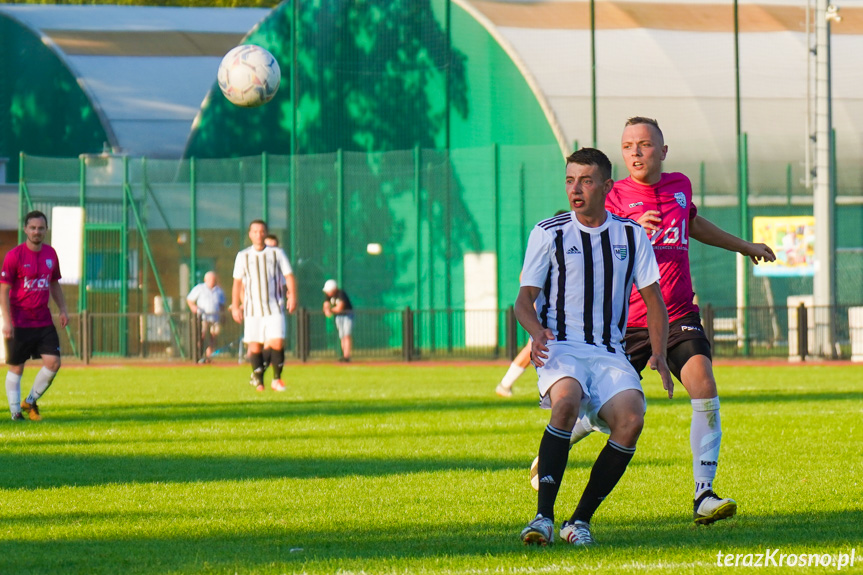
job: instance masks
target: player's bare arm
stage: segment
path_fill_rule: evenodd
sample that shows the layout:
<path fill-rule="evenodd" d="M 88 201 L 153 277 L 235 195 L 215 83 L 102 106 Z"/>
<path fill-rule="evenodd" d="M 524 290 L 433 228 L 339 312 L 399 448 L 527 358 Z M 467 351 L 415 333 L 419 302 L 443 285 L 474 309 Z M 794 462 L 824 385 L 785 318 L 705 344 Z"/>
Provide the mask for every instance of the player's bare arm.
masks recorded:
<path fill-rule="evenodd" d="M 293 314 L 297 306 L 297 300 L 296 296 L 297 290 L 295 278 L 293 274 L 284 275 L 287 289 L 286 302 L 286 308 L 289 314 Z"/>
<path fill-rule="evenodd" d="M 700 216 L 696 216 L 691 222 L 690 229 L 690 236 L 702 243 L 742 254 L 749 257 L 756 266 L 761 261 L 772 262 L 777 258 L 771 248 L 765 244 L 748 242 L 723 230 L 708 220 Z"/>
<path fill-rule="evenodd" d="M 230 308 L 231 310 L 232 317 L 236 323 L 243 323 L 243 311 L 240 302 L 242 301 L 243 283 L 241 279 L 234 278 L 232 286 L 232 299 Z"/>
<path fill-rule="evenodd" d="M 649 362 L 650 368 L 658 372 L 661 378 L 663 387 L 667 392 L 669 399 L 673 397 L 674 384 L 666 361 L 668 330 L 668 318 L 667 309 L 662 296 L 659 282 L 654 283 L 639 290 L 647 308 L 647 321 L 652 353 Z"/>
<path fill-rule="evenodd" d="M 65 328 L 68 324 L 68 315 L 62 288 L 58 281 L 50 282 L 49 289 L 52 297 L 59 310 L 59 318 L 61 327 Z"/>
<path fill-rule="evenodd" d="M 12 323 L 9 294 L 11 287 L 9 284 L 4 283 L 0 283 L 0 311 L 2 311 L 3 323 L 3 336 L 8 339 L 12 337 L 14 327 Z"/>
<path fill-rule="evenodd" d="M 339 299 L 335 305 L 331 307 L 331 311 L 332 313 L 337 315 L 343 312 L 345 307 L 344 302 L 343 300 Z"/>
<path fill-rule="evenodd" d="M 531 358 L 536 366 L 541 368 L 544 364 L 543 359 L 547 359 L 548 349 L 546 345 L 547 341 L 555 339 L 552 330 L 543 327 L 537 318 L 534 304 L 541 288 L 530 286 L 522 286 L 517 297 L 514 308 L 515 314 L 518 321 L 531 337 Z"/>

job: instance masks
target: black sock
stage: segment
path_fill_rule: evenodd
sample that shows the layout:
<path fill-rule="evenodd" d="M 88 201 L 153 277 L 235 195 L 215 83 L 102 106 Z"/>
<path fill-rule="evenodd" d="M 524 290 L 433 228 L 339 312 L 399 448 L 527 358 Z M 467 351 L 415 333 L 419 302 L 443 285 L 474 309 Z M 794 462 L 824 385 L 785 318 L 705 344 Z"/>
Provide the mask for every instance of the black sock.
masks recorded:
<path fill-rule="evenodd" d="M 253 371 L 253 376 L 258 385 L 263 385 L 263 373 L 264 375 L 263 358 L 262 353 L 250 353 L 249 358 Z"/>
<path fill-rule="evenodd" d="M 610 440 L 609 440 L 597 458 L 592 468 L 589 480 L 576 509 L 571 518 L 572 521 L 579 520 L 589 523 L 594 513 L 604 499 L 609 495 L 624 473 L 635 452 L 635 448 L 624 447 Z"/>
<path fill-rule="evenodd" d="M 263 371 L 265 372 L 267 368 L 268 368 L 272 361 L 272 348 L 264 348 L 262 352 L 263 363 L 262 364 Z"/>
<path fill-rule="evenodd" d="M 281 379 L 281 374 L 283 367 L 285 354 L 283 349 L 271 349 L 271 359 L 273 370 L 273 379 Z"/>
<path fill-rule="evenodd" d="M 538 469 L 539 483 L 537 513 L 549 519 L 554 519 L 554 505 L 562 480 L 568 459 L 569 449 L 570 433 L 556 428 L 549 424 L 546 428 L 540 444 Z"/>

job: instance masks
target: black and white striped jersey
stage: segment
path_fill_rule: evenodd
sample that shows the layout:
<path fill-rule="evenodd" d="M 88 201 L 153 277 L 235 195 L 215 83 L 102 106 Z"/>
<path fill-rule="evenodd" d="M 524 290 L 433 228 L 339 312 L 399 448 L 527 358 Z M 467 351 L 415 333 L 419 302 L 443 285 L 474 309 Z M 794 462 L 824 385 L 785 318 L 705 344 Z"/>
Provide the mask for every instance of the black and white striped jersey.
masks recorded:
<path fill-rule="evenodd" d="M 243 307 L 244 315 L 257 317 L 284 314 L 284 303 L 283 286 L 285 282 L 284 276 L 292 274 L 292 268 L 283 250 L 277 247 L 266 247 L 260 251 L 251 246 L 237 253 L 233 273 L 233 278 L 242 280 L 244 286 Z"/>
<path fill-rule="evenodd" d="M 633 283 L 640 289 L 658 281 L 660 276 L 652 247 L 643 228 L 637 222 L 607 213 L 606 221 L 600 227 L 592 228 L 582 225 L 571 211 L 539 222 L 530 233 L 522 274 L 521 285 L 541 288 L 536 304 L 537 315 L 543 326 L 552 329 L 557 341 L 579 342 L 602 347 L 611 352 L 624 351 L 621 342 L 626 330 L 630 291 Z"/>

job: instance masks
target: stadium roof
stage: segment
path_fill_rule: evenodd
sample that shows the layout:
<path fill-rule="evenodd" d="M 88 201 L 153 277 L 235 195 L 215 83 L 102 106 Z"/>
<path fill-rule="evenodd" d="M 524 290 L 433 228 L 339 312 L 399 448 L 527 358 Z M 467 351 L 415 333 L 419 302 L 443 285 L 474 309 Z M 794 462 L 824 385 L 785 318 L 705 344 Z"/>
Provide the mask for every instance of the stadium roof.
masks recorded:
<path fill-rule="evenodd" d="M 690 163 L 721 158 L 729 163 L 726 177 L 733 180 L 736 144 L 734 26 L 732 2 L 674 0 L 661 2 L 600 0 L 595 3 L 598 146 L 604 149 L 616 149 L 625 118 L 640 115 L 658 118 L 672 146 L 669 160 Z M 810 57 L 809 46 L 814 44 L 814 26 L 810 43 L 805 34 L 806 0 L 741 0 L 739 5 L 741 106 L 743 130 L 750 133 L 751 158 L 802 162 L 805 153 L 807 98 L 814 98 L 814 58 Z M 543 92 L 570 143 L 591 144 L 591 79 L 589 2 L 585 0 L 539 1 L 471 0 L 471 4 L 489 20 L 525 65 Z M 832 74 L 833 122 L 840 140 L 838 154 L 858 158 L 863 146 L 859 126 L 863 125 L 863 69 L 857 59 L 863 48 L 863 7 L 843 4 L 840 10 L 841 22 L 832 24 Z"/>
<path fill-rule="evenodd" d="M 272 11 L 264 9 L 189 8 L 124 6 L 11 5 L 0 5 L 0 12 L 34 31 L 67 65 L 100 114 L 111 144 L 126 153 L 154 157 L 181 157 L 193 122 L 213 84 L 221 56 L 248 35 Z M 727 156 L 734 146 L 734 53 L 731 3 L 695 0 L 631 1 L 596 1 L 596 36 L 599 145 L 616 147 L 617 129 L 623 118 L 636 114 L 656 116 L 678 145 L 674 151 L 692 155 Z M 589 142 L 591 130 L 590 36 L 587 0 L 535 1 L 467 0 L 512 56 L 518 60 L 526 77 L 537 87 L 559 125 L 555 126 L 567 141 Z M 804 146 L 809 50 L 804 32 L 805 0 L 740 0 L 741 91 L 744 129 L 760 133 L 774 132 L 774 142 L 759 141 L 776 156 L 800 157 Z M 855 59 L 863 49 L 863 7 L 842 6 L 842 22 L 833 26 L 833 72 L 834 126 L 863 126 L 863 69 Z M 859 129 L 838 150 L 855 153 L 863 148 Z M 681 146 L 681 135 L 690 138 L 696 129 L 702 141 L 701 147 Z"/>
<path fill-rule="evenodd" d="M 271 10 L 267 9 L 235 8 L 231 9 L 126 6 L 0 5 L 0 12 L 32 30 L 65 63 L 94 104 L 102 119 L 112 146 L 130 154 L 154 157 L 181 157 L 193 121 L 205 96 L 215 81 L 217 67 L 223 55 L 242 40 Z"/>

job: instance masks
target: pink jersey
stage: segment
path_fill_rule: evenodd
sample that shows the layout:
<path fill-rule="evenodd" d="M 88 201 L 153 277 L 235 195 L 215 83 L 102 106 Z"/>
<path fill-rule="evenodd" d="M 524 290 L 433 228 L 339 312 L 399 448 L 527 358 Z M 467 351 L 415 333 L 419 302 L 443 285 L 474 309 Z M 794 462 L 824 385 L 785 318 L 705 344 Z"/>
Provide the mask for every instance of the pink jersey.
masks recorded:
<path fill-rule="evenodd" d="M 674 321 L 691 312 L 698 312 L 698 307 L 693 302 L 694 295 L 688 254 L 690 222 L 697 216 L 697 209 L 692 200 L 691 181 L 683 173 L 663 173 L 659 182 L 650 186 L 637 183 L 630 177 L 617 182 L 606 200 L 606 208 L 614 214 L 636 220 L 647 210 L 656 210 L 660 212 L 659 230 L 648 233 L 660 271 L 660 282 L 662 294 L 668 310 L 669 321 Z M 634 287 L 630 297 L 629 326 L 647 328 L 646 307 L 639 293 Z"/>
<path fill-rule="evenodd" d="M 0 274 L 0 283 L 11 285 L 9 295 L 12 326 L 28 328 L 48 326 L 54 324 L 48 304 L 50 297 L 49 287 L 51 283 L 59 280 L 61 276 L 56 251 L 47 244 L 42 244 L 42 250 L 35 252 L 28 248 L 25 242 L 10 250 L 5 256 Z"/>

